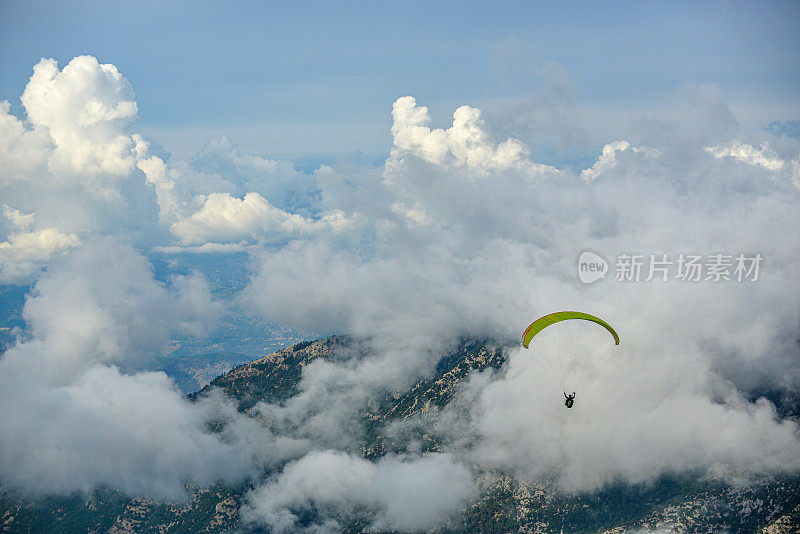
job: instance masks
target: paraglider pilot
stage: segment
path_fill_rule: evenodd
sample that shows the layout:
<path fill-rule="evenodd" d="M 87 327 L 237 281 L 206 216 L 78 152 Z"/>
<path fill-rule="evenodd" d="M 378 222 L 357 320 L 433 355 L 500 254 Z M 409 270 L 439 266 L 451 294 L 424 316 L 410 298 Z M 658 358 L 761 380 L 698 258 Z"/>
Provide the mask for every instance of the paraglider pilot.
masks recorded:
<path fill-rule="evenodd" d="M 602 326 L 611 334 L 614 339 L 616 345 L 620 345 L 620 339 L 613 327 L 598 317 L 583 312 L 571 311 L 557 312 L 541 317 L 529 325 L 527 329 L 522 333 L 523 345 L 527 350 L 531 342 L 538 333 L 547 327 L 556 323 L 567 320 L 578 319 L 593 322 Z M 565 399 L 565 407 L 572 408 L 574 404 L 575 392 L 568 396 L 564 391 Z"/>

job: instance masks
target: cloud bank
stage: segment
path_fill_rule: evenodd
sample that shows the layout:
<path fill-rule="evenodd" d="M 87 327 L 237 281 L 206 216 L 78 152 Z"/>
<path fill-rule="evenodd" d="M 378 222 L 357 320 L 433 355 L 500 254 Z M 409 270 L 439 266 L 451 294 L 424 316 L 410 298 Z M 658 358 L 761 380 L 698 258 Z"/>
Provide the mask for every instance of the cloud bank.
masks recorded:
<path fill-rule="evenodd" d="M 215 397 L 193 404 L 187 401 L 164 373 L 147 371 L 148 362 L 163 351 L 172 334 L 203 336 L 222 309 L 220 303 L 212 301 L 204 280 L 194 276 L 175 279 L 169 288 L 155 281 L 150 263 L 133 248 L 112 238 L 92 239 L 68 254 L 39 280 L 25 305 L 24 314 L 31 336 L 19 340 L 0 357 L 0 479 L 4 487 L 35 495 L 87 492 L 104 485 L 137 496 L 171 500 L 183 498 L 185 482 L 207 485 L 220 480 L 235 484 L 284 453 L 292 457 L 293 444 L 285 441 L 278 447 L 272 434 L 239 413 L 223 398 Z M 222 434 L 210 434 L 207 425 L 211 419 L 231 422 Z"/>
<path fill-rule="evenodd" d="M 763 391 L 796 392 L 799 386 L 800 281 L 800 141 L 787 136 L 745 137 L 719 90 L 712 85 L 683 87 L 683 103 L 670 118 L 643 113 L 626 139 L 603 139 L 590 166 L 575 171 L 534 161 L 531 148 L 514 138 L 496 139 L 488 119 L 474 106 L 457 107 L 450 125 L 435 129 L 429 111 L 407 95 L 392 106 L 392 147 L 381 169 L 326 165 L 307 175 L 289 163 L 241 153 L 227 138 L 209 143 L 190 161 L 175 161 L 144 136 L 131 132 L 138 109 L 131 86 L 115 67 L 82 55 L 60 69 L 54 60 L 41 60 L 21 97 L 27 118 L 11 116 L 9 103 L 0 103 L 0 282 L 36 284 L 23 313 L 31 331 L 0 357 L 0 481 L 29 493 L 86 491 L 103 484 L 137 495 L 174 500 L 183 494 L 183 482 L 241 481 L 267 465 L 276 472 L 249 495 L 243 517 L 283 530 L 298 528 L 301 510 L 321 510 L 317 528 L 337 528 L 331 517 L 371 511 L 375 527 L 410 531 L 431 528 L 462 506 L 472 490 L 471 473 L 477 464 L 569 490 L 591 490 L 613 481 L 643 484 L 667 473 L 695 473 L 741 479 L 799 469 L 800 449 L 795 422 L 779 419 Z M 206 250 L 246 246 L 255 269 L 242 296 L 268 319 L 302 329 L 353 333 L 366 339 L 355 349 L 304 367 L 298 394 L 283 405 L 259 404 L 256 413 L 270 418 L 274 432 L 236 411 L 220 396 L 189 405 L 164 375 L 147 369 L 174 333 L 202 336 L 222 310 L 197 275 L 158 284 L 142 250 Z M 419 419 L 442 439 L 442 453 L 425 456 L 412 452 L 371 462 L 359 458 L 359 414 L 374 401 L 432 374 L 441 352 L 462 335 L 514 340 L 534 318 L 563 308 L 584 310 L 608 319 L 622 336 L 622 345 L 607 358 L 577 359 L 573 368 L 584 380 L 574 409 L 566 413 L 558 384 L 536 351 L 511 350 L 503 370 L 475 375 L 460 390 L 452 406 Z M 764 260 L 758 281 L 615 281 L 612 274 L 591 286 L 579 283 L 576 262 L 583 250 L 596 251 L 612 264 L 619 255 L 760 254 Z M 587 136 L 573 117 L 558 121 L 558 105 L 547 114 L 563 138 Z M 229 422 L 222 434 L 209 434 L 206 421 L 221 416 Z"/>
<path fill-rule="evenodd" d="M 612 358 L 601 361 L 579 360 L 573 363 L 585 379 L 576 409 L 566 414 L 557 381 L 536 351 L 512 351 L 505 369 L 472 381 L 462 392 L 461 424 L 445 413 L 437 423 L 450 451 L 466 465 L 488 465 L 528 480 L 553 483 L 566 490 L 593 490 L 611 482 L 645 483 L 667 473 L 697 473 L 734 479 L 797 469 L 800 462 L 796 423 L 779 419 L 770 401 L 749 399 L 765 389 L 796 390 L 800 376 L 798 364 L 800 241 L 796 238 L 799 192 L 793 171 L 799 145 L 785 146 L 780 152 L 735 140 L 719 142 L 726 135 L 736 135 L 736 121 L 717 91 L 705 86 L 687 90 L 686 114 L 665 124 L 662 119 L 643 117 L 640 137 L 606 143 L 594 165 L 576 174 L 531 162 L 515 140 L 494 142 L 473 108 L 458 108 L 449 129 L 429 129 L 428 111 L 406 96 L 394 105 L 394 145 L 380 177 L 380 203 L 352 205 L 369 213 L 360 233 L 349 238 L 324 234 L 261 254 L 261 266 L 248 291 L 265 315 L 299 326 L 320 326 L 374 337 L 374 356 L 338 364 L 313 363 L 305 369 L 300 395 L 286 408 L 273 409 L 303 428 L 322 413 L 326 428 L 335 420 L 346 421 L 370 399 L 430 373 L 439 347 L 461 335 L 490 335 L 514 340 L 533 319 L 555 310 L 583 309 L 610 320 L 624 340 Z M 582 250 L 597 250 L 613 263 L 622 254 L 656 255 L 760 253 L 766 260 L 758 282 L 656 280 L 625 283 L 610 278 L 589 287 L 578 282 L 576 261 Z M 716 120 L 700 131 L 692 124 Z"/>
<path fill-rule="evenodd" d="M 312 202 L 316 190 L 312 178 L 294 168 L 292 163 L 243 154 L 226 138 L 207 144 L 191 162 L 173 161 L 151 148 L 151 142 L 139 134 L 129 132 L 138 112 L 132 87 L 113 64 L 101 64 L 93 56 L 79 56 L 60 69 L 53 59 L 38 62 L 21 98 L 27 120 L 12 116 L 8 102 L 0 102 L 0 195 L 4 204 L 4 220 L 0 221 L 0 249 L 3 260 L 0 282 L 21 283 L 35 279 L 40 267 L 91 234 L 124 235 L 140 247 L 175 245 L 281 243 L 311 233 L 340 229 L 348 223 L 342 210 L 323 211 Z M 16 225 L 21 219 L 16 214 L 27 216 L 24 231 Z"/>
<path fill-rule="evenodd" d="M 412 532 L 427 530 L 437 526 L 470 497 L 472 490 L 471 473 L 448 455 L 434 454 L 409 460 L 387 457 L 374 463 L 336 451 L 311 452 L 299 460 L 289 463 L 280 475 L 250 494 L 248 502 L 242 511 L 243 518 L 247 523 L 258 522 L 268 525 L 276 532 L 321 531 L 338 532 L 343 525 L 326 518 L 326 511 L 354 516 L 359 513 L 368 517 L 373 528 Z M 311 507 L 322 511 L 322 520 L 301 528 L 297 515 L 291 511 Z"/>

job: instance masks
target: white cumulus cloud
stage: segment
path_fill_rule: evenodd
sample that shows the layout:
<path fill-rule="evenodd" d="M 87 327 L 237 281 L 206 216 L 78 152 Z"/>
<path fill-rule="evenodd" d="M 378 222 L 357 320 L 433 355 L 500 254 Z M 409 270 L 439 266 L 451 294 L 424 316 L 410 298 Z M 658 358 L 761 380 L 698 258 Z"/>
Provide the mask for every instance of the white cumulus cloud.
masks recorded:
<path fill-rule="evenodd" d="M 269 242 L 286 240 L 290 238 L 328 230 L 336 232 L 342 230 L 347 224 L 346 215 L 341 211 L 335 211 L 315 220 L 281 210 L 272 205 L 260 194 L 251 192 L 240 199 L 225 193 L 214 193 L 202 198 L 202 207 L 196 212 L 174 224 L 173 231 L 185 244 L 202 244 L 210 242 L 264 241 Z"/>
<path fill-rule="evenodd" d="M 312 453 L 288 465 L 278 477 L 253 491 L 242 513 L 245 521 L 266 524 L 276 532 L 319 531 L 337 531 L 341 526 L 323 516 L 321 524 L 315 524 L 303 529 L 297 522 L 297 513 L 312 506 L 324 512 L 349 515 L 355 513 L 358 508 L 368 508 L 373 528 L 412 532 L 424 531 L 435 527 L 461 506 L 473 490 L 470 472 L 448 455 L 435 454 L 407 460 L 391 457 L 384 458 L 375 463 L 336 451 L 321 451 Z"/>
<path fill-rule="evenodd" d="M 486 173 L 490 171 L 512 168 L 521 168 L 533 173 L 547 169 L 547 166 L 533 163 L 527 158 L 528 152 L 522 143 L 512 138 L 496 144 L 490 137 L 484 126 L 480 110 L 469 106 L 461 106 L 453 113 L 453 125 L 447 129 L 431 129 L 427 126 L 431 121 L 426 107 L 417 105 L 413 97 L 407 96 L 398 99 L 393 106 L 392 115 L 394 120 L 391 131 L 394 143 L 392 158 L 400 158 L 407 153 L 434 164 L 463 166 L 477 173 Z"/>
<path fill-rule="evenodd" d="M 91 240 L 72 251 L 37 282 L 34 296 L 28 296 L 23 315 L 32 332 L 4 352 L 0 361 L 0 476 L 2 487 L 33 495 L 87 493 L 102 485 L 136 496 L 173 500 L 184 498 L 187 481 L 205 486 L 220 480 L 235 484 L 254 474 L 257 467 L 294 457 L 307 449 L 303 442 L 274 436 L 259 424 L 242 415 L 220 395 L 190 403 L 163 372 L 146 372 L 148 362 L 161 354 L 171 335 L 203 335 L 221 311 L 221 304 L 212 301 L 204 281 L 195 276 L 176 279 L 169 288 L 155 281 L 148 261 L 128 245 L 109 239 Z M 212 419 L 229 423 L 221 433 L 210 433 L 207 423 Z"/>
<path fill-rule="evenodd" d="M 451 451 L 531 480 L 555 482 L 565 489 L 591 490 L 615 479 L 640 484 L 666 473 L 683 472 L 734 477 L 798 470 L 800 454 L 796 423 L 779 419 L 768 400 L 750 400 L 766 389 L 791 392 L 800 385 L 797 351 L 800 241 L 792 230 L 800 221 L 800 194 L 781 179 L 781 168 L 731 172 L 730 162 L 709 155 L 691 128 L 692 120 L 719 120 L 707 126 L 718 138 L 735 125 L 717 93 L 712 98 L 691 100 L 697 115 L 685 126 L 659 132 L 643 124 L 652 145 L 613 142 L 604 147 L 597 163 L 583 175 L 546 169 L 533 177 L 521 150 L 510 160 L 498 156 L 497 146 L 480 133 L 479 114 L 465 109 L 451 129 L 430 129 L 428 111 L 406 96 L 394 104 L 394 146 L 377 192 L 367 198 L 331 179 L 321 184 L 323 198 L 335 198 L 370 216 L 357 235 L 332 237 L 324 233 L 280 249 L 261 252 L 258 275 L 252 279 L 249 295 L 266 316 L 302 327 L 320 327 L 372 337 L 368 350 L 340 355 L 341 362 L 314 362 L 305 368 L 299 394 L 284 406 L 260 407 L 283 425 L 331 447 L 352 445 L 337 429 L 346 428 L 370 401 L 431 373 L 441 349 L 460 335 L 492 335 L 514 340 L 535 317 L 563 309 L 587 310 L 613 322 L 624 341 L 613 359 L 599 361 L 574 410 L 566 413 L 556 377 L 530 353 L 512 353 L 506 371 L 479 379 L 461 394 L 476 406 L 460 414 L 470 422 L 448 438 Z M 760 253 L 765 260 L 758 282 L 646 281 L 649 257 L 666 253 L 675 261 L 679 254 Z M 587 287 L 579 282 L 576 259 L 586 249 L 599 252 L 613 264 L 607 279 Z M 645 264 L 640 283 L 614 281 L 614 262 L 619 254 L 641 254 Z M 460 447 L 465 438 L 481 445 L 472 451 Z M 687 421 L 686 413 L 698 414 L 699 422 Z"/>

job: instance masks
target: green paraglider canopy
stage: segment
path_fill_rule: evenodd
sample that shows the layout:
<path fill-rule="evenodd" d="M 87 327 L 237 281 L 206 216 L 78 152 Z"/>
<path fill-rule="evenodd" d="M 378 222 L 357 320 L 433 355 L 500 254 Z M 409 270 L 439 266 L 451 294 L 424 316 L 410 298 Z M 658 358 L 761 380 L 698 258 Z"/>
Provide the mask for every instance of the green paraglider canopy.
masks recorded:
<path fill-rule="evenodd" d="M 542 317 L 533 322 L 523 333 L 523 346 L 527 349 L 533 337 L 545 328 L 551 325 L 565 320 L 578 319 L 590 321 L 599 324 L 609 331 L 613 337 L 616 345 L 619 345 L 620 339 L 617 333 L 608 323 L 597 317 L 586 313 L 574 311 L 563 311 L 553 313 Z"/>

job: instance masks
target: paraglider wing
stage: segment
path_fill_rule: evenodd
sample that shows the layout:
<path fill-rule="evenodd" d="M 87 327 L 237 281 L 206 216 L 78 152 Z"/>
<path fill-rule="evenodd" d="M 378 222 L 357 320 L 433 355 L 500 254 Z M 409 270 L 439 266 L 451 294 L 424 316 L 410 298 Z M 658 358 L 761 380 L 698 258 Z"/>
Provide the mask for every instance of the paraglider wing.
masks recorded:
<path fill-rule="evenodd" d="M 574 311 L 564 311 L 550 314 L 540 318 L 533 322 L 523 333 L 523 346 L 527 349 L 533 337 L 546 327 L 561 321 L 573 319 L 580 319 L 590 321 L 599 324 L 609 331 L 613 337 L 616 345 L 619 345 L 620 339 L 617 333 L 608 323 L 597 317 L 586 313 Z"/>

